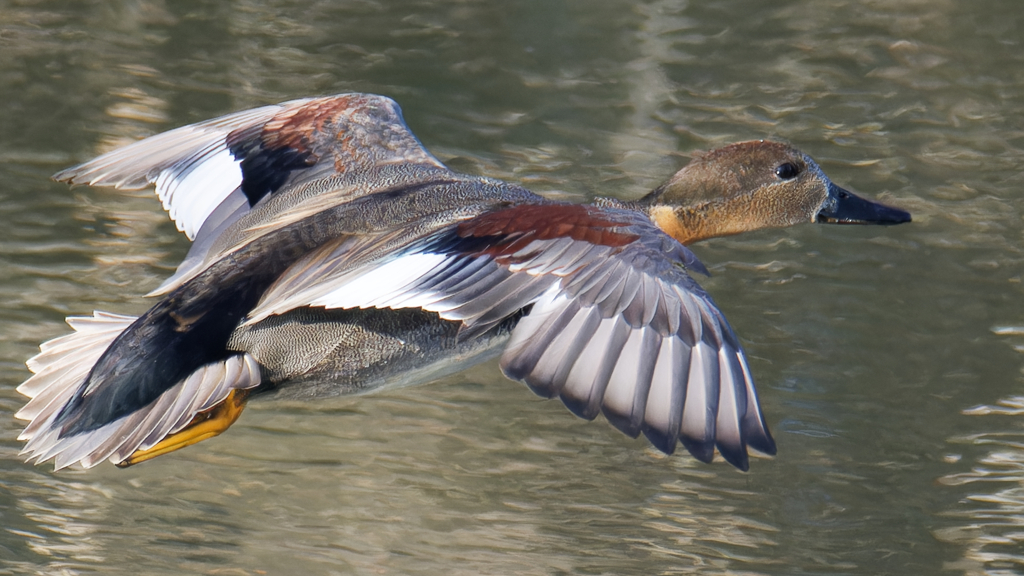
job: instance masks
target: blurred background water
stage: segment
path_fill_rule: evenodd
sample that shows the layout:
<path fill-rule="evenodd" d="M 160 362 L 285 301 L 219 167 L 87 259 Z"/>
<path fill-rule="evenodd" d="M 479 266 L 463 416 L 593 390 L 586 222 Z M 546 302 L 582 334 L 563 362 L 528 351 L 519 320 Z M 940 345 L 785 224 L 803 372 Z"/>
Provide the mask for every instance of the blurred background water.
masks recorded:
<path fill-rule="evenodd" d="M 1016 0 L 573 1 L 79 1 L 0 1 L 0 539 L 0 574 L 992 574 L 1024 573 L 1024 137 L 1024 13 Z M 914 223 L 892 228 L 804 226 L 709 241 L 693 247 L 714 274 L 702 282 L 726 313 L 746 347 L 780 454 L 739 473 L 721 461 L 704 466 L 683 453 L 668 457 L 600 422 L 587 423 L 502 377 L 493 363 L 426 386 L 314 405 L 257 400 L 225 436 L 125 471 L 106 465 L 82 473 L 20 463 L 16 388 L 40 342 L 67 332 L 63 317 L 100 310 L 138 314 L 150 305 L 142 296 L 171 272 L 188 247 L 151 194 L 68 187 L 49 181 L 51 173 L 137 138 L 239 109 L 300 97 L 350 91 L 376 92 L 396 98 L 423 144 L 456 170 L 506 179 L 554 197 L 582 201 L 597 195 L 634 199 L 672 174 L 692 152 L 743 139 L 781 138 L 812 154 L 839 185 L 913 211 Z"/>

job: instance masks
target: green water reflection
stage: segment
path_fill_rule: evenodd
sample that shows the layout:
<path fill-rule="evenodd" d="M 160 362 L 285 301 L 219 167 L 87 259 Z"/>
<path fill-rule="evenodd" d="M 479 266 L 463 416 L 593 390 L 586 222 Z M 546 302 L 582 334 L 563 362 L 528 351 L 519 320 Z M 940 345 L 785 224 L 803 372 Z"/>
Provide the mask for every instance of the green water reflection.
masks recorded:
<path fill-rule="evenodd" d="M 289 574 L 293 573 L 424 574 L 1008 574 L 1024 571 L 1022 357 L 1024 209 L 1024 14 L 1013 0 L 786 1 L 593 1 L 109 2 L 42 2 L 0 3 L 0 365 L 0 574 Z M 16 386 L 39 342 L 65 332 L 63 317 L 97 309 L 136 314 L 148 306 L 142 296 L 171 272 L 188 247 L 149 194 L 66 188 L 47 179 L 57 170 L 134 139 L 229 111 L 302 96 L 363 90 L 394 96 L 423 144 L 456 170 L 507 179 L 546 194 L 580 201 L 599 194 L 633 199 L 675 171 L 692 151 L 748 138 L 783 138 L 812 154 L 839 184 L 913 211 L 915 223 L 887 230 L 806 226 L 711 241 L 694 248 L 715 275 L 704 281 L 745 344 L 780 453 L 742 475 L 723 463 L 700 465 L 684 454 L 666 457 L 599 422 L 582 422 L 485 366 L 425 387 L 314 406 L 256 401 L 226 436 L 135 468 L 54 473 L 19 462 Z"/>

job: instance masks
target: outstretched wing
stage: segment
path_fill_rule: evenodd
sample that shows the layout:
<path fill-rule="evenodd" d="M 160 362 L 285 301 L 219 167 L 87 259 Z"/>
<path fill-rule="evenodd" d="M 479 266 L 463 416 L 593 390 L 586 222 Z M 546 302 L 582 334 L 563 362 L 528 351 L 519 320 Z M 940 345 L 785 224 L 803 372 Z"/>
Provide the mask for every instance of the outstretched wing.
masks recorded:
<path fill-rule="evenodd" d="M 181 231 L 194 241 L 204 225 L 214 229 L 257 204 L 263 198 L 285 188 L 336 175 L 357 172 L 388 164 L 415 164 L 445 169 L 443 165 L 424 149 L 405 124 L 399 106 L 390 98 L 366 94 L 348 94 L 304 99 L 244 111 L 162 133 L 108 153 L 79 166 L 60 172 L 53 177 L 60 181 L 135 190 L 155 183 L 157 195 Z"/>
<path fill-rule="evenodd" d="M 479 215 L 435 233 L 399 254 L 360 265 L 345 267 L 363 251 L 345 243 L 306 256 L 276 282 L 249 317 L 251 322 L 299 305 L 333 308 L 422 308 L 463 324 L 463 337 L 469 337 L 528 307 L 530 312 L 517 325 L 500 361 L 506 376 L 524 381 L 541 396 L 559 396 L 575 414 L 590 420 L 602 411 L 613 425 L 634 438 L 642 432 L 660 449 L 671 454 L 679 440 L 698 459 L 710 461 L 716 446 L 726 460 L 744 470 L 748 467 L 747 447 L 773 455 L 776 446 L 765 424 L 745 356 L 735 334 L 710 297 L 682 268 L 706 272 L 694 255 L 638 213 L 587 206 L 548 203 L 516 206 Z"/>

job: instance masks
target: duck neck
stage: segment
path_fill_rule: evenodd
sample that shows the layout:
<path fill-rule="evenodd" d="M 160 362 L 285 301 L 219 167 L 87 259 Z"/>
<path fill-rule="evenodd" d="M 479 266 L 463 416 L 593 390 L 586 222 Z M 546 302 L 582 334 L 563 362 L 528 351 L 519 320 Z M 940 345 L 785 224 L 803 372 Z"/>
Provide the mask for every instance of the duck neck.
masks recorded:
<path fill-rule="evenodd" d="M 742 228 L 737 229 L 735 219 L 725 218 L 723 213 L 729 213 L 730 207 L 721 202 L 707 202 L 691 206 L 676 206 L 658 202 L 655 195 L 651 194 L 636 201 L 627 202 L 610 198 L 599 197 L 594 201 L 594 205 L 607 208 L 630 210 L 644 214 L 659 228 L 682 244 L 687 245 L 704 239 L 735 234 L 741 232 Z"/>
<path fill-rule="evenodd" d="M 657 226 L 682 244 L 687 245 L 704 239 L 735 234 L 743 230 L 732 228 L 729 218 L 722 218 L 725 207 L 712 203 L 708 203 L 697 206 L 679 206 L 654 203 L 644 206 L 644 211 Z"/>

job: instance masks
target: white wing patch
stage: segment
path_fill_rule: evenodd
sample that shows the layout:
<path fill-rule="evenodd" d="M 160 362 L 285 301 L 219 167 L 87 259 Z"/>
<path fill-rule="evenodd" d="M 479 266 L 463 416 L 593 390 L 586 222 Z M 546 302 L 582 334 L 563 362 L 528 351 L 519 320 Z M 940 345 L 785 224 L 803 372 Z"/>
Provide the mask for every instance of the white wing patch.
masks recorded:
<path fill-rule="evenodd" d="M 446 255 L 430 253 L 414 253 L 397 258 L 385 263 L 364 267 L 338 279 L 339 287 L 311 300 L 309 305 L 330 308 L 369 308 L 373 307 L 386 308 L 423 308 L 432 301 L 434 295 L 426 292 L 416 293 L 397 302 L 397 298 L 405 292 L 409 285 L 419 281 L 444 262 L 450 258 Z"/>
<path fill-rule="evenodd" d="M 270 120 L 285 107 L 299 105 L 309 100 L 298 100 L 277 105 L 266 106 L 179 128 L 150 137 L 102 155 L 86 163 L 58 173 L 53 178 L 75 184 L 84 184 L 130 190 L 139 190 L 155 183 L 157 194 L 178 228 L 192 240 L 207 218 L 241 183 L 242 176 L 238 161 L 234 159 L 227 147 L 226 137 L 236 129 L 262 124 Z"/>
<path fill-rule="evenodd" d="M 224 143 L 220 142 L 161 172 L 155 181 L 157 195 L 177 226 L 190 240 L 194 240 L 199 230 L 209 216 L 242 182 L 242 173 L 239 161 L 235 159 Z"/>

